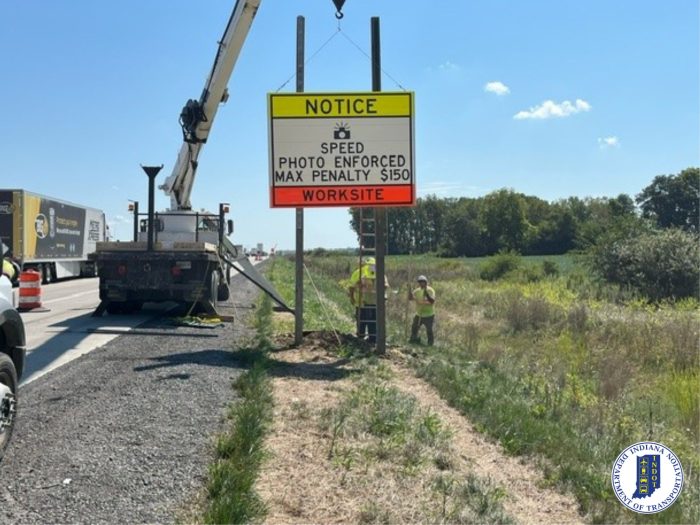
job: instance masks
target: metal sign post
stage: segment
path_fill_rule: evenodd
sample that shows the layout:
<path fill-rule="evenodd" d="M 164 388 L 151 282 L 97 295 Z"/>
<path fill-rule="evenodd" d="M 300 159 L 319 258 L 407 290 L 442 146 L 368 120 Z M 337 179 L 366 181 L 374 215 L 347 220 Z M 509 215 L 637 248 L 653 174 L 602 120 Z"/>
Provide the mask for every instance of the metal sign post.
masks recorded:
<path fill-rule="evenodd" d="M 384 207 L 376 207 L 375 211 L 376 259 L 376 282 L 375 280 L 377 303 L 376 313 L 377 333 L 376 349 L 378 354 L 383 355 L 386 351 L 386 327 L 385 274 L 385 263 L 384 258 L 386 250 L 385 230 L 386 226 L 386 215 Z M 379 17 L 372 17 L 371 22 L 372 81 L 372 91 L 376 92 L 381 91 L 380 30 Z"/>
<path fill-rule="evenodd" d="M 304 276 L 303 272 L 304 228 L 304 211 L 303 207 L 296 207 L 296 241 L 295 264 L 295 345 L 300 345 L 303 337 L 303 288 Z M 304 92 L 304 52 L 305 20 L 303 16 L 297 16 L 297 43 L 296 66 L 296 92 Z"/>

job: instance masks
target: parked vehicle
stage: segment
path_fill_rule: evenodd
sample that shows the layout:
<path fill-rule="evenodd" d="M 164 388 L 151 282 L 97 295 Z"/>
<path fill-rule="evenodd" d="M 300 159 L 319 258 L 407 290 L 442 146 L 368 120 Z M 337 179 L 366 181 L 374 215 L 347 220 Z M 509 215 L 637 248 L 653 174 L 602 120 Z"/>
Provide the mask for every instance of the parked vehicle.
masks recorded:
<path fill-rule="evenodd" d="M 108 232 L 104 213 L 100 210 L 79 205 L 20 189 L 0 189 L 0 238 L 9 249 L 12 259 L 17 262 L 22 270 L 34 269 L 40 272 L 44 283 L 67 277 L 96 276 L 95 264 L 88 259 L 88 255 L 95 251 L 97 243 L 107 240 Z"/>
<path fill-rule="evenodd" d="M 9 276 L 2 273 L 0 277 L 0 461 L 8 445 L 14 428 L 17 410 L 17 395 L 19 382 L 24 368 L 26 339 L 23 322 L 15 307 L 14 294 Z M 0 241 L 0 260 L 7 252 L 5 245 Z"/>

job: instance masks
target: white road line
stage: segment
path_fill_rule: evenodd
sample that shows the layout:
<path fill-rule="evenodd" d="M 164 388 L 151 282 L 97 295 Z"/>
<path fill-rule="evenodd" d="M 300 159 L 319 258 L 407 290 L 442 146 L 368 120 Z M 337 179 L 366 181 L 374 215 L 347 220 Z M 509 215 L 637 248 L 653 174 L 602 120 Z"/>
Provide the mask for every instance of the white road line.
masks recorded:
<path fill-rule="evenodd" d="M 97 291 L 93 290 L 88 290 L 90 291 L 81 292 L 66 296 L 49 300 L 43 301 L 42 300 L 42 304 L 46 305 L 47 304 L 51 304 L 68 300 L 87 295 L 95 295 Z"/>

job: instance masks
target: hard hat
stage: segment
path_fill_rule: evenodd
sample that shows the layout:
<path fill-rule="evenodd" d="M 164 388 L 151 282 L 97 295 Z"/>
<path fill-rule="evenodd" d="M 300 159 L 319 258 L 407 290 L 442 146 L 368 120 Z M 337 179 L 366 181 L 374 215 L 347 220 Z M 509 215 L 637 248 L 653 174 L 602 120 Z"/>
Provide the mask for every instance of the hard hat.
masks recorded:
<path fill-rule="evenodd" d="M 376 261 L 374 257 L 368 256 L 366 256 L 362 258 L 362 264 L 369 265 L 375 265 L 376 263 Z"/>
<path fill-rule="evenodd" d="M 417 279 L 417 282 L 426 282 L 427 284 L 428 280 L 427 277 L 423 275 L 419 275 Z"/>

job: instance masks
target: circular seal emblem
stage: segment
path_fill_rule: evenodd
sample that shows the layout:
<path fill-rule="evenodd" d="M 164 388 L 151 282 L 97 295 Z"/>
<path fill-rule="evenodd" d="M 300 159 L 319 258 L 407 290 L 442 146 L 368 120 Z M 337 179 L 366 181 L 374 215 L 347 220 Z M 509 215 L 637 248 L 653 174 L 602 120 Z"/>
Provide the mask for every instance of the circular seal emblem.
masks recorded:
<path fill-rule="evenodd" d="M 48 235 L 49 225 L 49 221 L 43 213 L 39 213 L 35 219 L 35 230 L 36 234 L 39 239 L 44 239 Z"/>
<path fill-rule="evenodd" d="M 684 481 L 684 476 L 680 460 L 670 449 L 662 444 L 654 442 L 639 442 L 628 447 L 618 456 L 613 466 L 611 480 L 614 493 L 621 503 L 634 512 L 645 514 L 652 514 L 661 512 L 671 506 L 681 493 Z"/>

